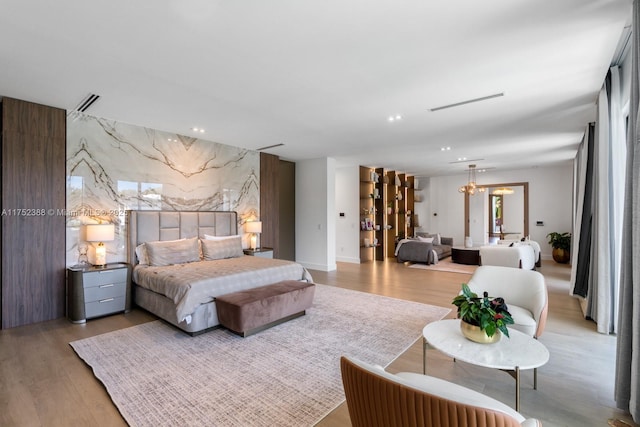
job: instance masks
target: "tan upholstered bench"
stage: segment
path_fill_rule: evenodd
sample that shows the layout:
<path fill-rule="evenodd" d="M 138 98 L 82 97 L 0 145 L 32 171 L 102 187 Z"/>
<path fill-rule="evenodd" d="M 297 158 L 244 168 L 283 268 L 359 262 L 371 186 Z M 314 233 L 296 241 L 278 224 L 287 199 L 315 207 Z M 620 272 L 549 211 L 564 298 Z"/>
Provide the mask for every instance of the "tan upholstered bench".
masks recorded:
<path fill-rule="evenodd" d="M 315 289 L 315 284 L 290 280 L 220 296 L 215 301 L 220 324 L 230 330 L 244 337 L 300 316 L 304 315 L 307 309 L 311 307 Z"/>

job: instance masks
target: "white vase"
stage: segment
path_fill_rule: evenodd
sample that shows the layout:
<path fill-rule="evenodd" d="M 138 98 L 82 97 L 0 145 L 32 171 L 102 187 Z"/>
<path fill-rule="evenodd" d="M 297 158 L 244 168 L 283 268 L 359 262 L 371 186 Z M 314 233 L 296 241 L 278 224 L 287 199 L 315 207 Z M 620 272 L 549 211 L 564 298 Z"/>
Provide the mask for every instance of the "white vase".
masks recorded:
<path fill-rule="evenodd" d="M 470 248 L 474 245 L 473 244 L 472 240 L 470 236 L 466 236 L 465 238 L 464 245 L 466 248 Z"/>

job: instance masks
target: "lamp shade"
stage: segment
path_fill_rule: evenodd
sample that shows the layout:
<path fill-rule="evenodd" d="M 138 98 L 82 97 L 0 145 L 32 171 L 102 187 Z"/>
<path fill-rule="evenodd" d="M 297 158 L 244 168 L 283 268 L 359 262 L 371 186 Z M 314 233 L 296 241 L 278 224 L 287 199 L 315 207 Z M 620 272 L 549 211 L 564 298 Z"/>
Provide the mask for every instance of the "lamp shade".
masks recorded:
<path fill-rule="evenodd" d="M 262 231 L 262 222 L 260 221 L 249 221 L 245 223 L 245 232 L 250 233 L 261 233 Z"/>
<path fill-rule="evenodd" d="M 114 241 L 114 224 L 91 224 L 86 226 L 86 240 L 92 242 L 97 242 Z"/>

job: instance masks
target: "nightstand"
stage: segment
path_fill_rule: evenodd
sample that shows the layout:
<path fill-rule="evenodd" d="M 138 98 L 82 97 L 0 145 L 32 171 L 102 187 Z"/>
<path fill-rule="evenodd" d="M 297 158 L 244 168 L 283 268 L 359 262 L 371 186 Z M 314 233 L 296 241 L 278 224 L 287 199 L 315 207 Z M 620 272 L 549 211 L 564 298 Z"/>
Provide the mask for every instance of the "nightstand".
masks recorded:
<path fill-rule="evenodd" d="M 245 255 L 260 257 L 265 258 L 273 258 L 273 248 L 263 247 L 259 248 L 253 249 L 244 249 L 243 251 Z"/>
<path fill-rule="evenodd" d="M 100 267 L 89 266 L 85 267 L 68 267 L 67 272 L 67 317 L 74 323 L 85 323 L 87 319 L 120 312 L 128 312 L 131 308 L 131 269 L 128 263 L 115 263 Z"/>

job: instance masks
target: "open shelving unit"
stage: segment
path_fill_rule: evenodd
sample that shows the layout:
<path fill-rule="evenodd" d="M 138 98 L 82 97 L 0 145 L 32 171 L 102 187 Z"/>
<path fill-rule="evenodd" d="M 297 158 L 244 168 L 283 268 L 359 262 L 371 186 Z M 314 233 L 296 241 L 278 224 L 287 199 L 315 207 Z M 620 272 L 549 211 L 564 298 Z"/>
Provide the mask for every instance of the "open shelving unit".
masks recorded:
<path fill-rule="evenodd" d="M 360 166 L 360 214 L 360 258 L 361 262 L 371 261 L 375 259 L 375 252 L 376 242 L 375 231 L 376 209 L 376 197 L 375 188 L 376 184 L 374 176 L 376 169 Z"/>
<path fill-rule="evenodd" d="M 360 166 L 360 261 L 383 260 L 390 257 L 395 257 L 395 248 L 398 241 L 406 236 L 413 236 L 414 232 L 413 212 L 414 208 L 414 177 L 403 173 L 385 169 Z"/>

